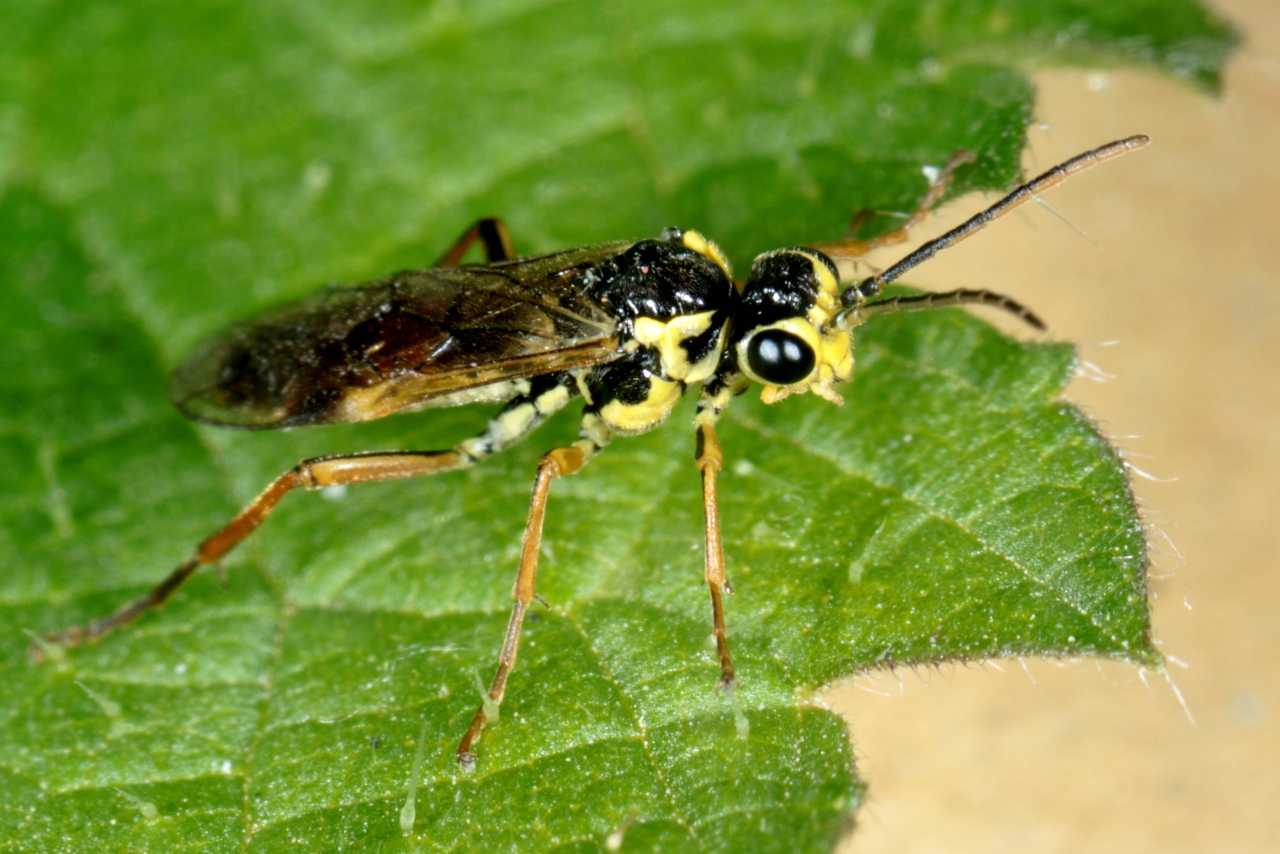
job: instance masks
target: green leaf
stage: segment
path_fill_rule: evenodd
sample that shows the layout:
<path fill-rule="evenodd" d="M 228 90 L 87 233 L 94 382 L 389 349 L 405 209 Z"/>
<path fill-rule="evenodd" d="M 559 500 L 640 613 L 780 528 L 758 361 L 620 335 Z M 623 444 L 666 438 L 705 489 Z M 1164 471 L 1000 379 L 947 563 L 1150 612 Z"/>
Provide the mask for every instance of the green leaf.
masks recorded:
<path fill-rule="evenodd" d="M 0 837 L 10 850 L 597 849 L 624 830 L 623 849 L 810 850 L 831 848 L 862 797 L 844 724 L 810 700 L 829 681 L 868 668 L 1007 655 L 1097 655 L 1153 666 L 1145 587 L 1146 547 L 1118 457 L 1077 410 L 1057 399 L 1074 366 L 1070 346 L 1016 343 L 959 311 L 876 319 L 861 332 L 846 407 L 800 398 L 769 407 L 743 397 L 725 418 L 722 511 L 734 595 L 727 604 L 742 718 L 713 689 L 717 673 L 701 571 L 700 502 L 687 403 L 665 429 L 622 442 L 553 490 L 539 589 L 552 604 L 528 623 L 499 724 L 485 731 L 477 773 L 461 775 L 451 756 L 496 661 L 536 455 L 576 433 L 569 413 L 513 452 L 468 472 L 292 498 L 227 564 L 229 585 L 204 572 L 138 625 L 49 665 L 28 661 L 26 634 L 82 623 L 145 591 L 270 480 L 301 457 L 348 450 L 446 447 L 483 427 L 488 412 L 460 408 L 348 427 L 244 435 L 187 424 L 165 401 L 166 372 L 195 340 L 234 318 L 333 281 L 428 263 L 476 216 L 501 213 L 526 252 L 650 234 L 675 221 L 719 239 L 740 269 L 758 250 L 839 236 L 856 209 L 908 210 L 925 189 L 920 168 L 965 147 L 979 156 L 956 189 L 1005 186 L 1015 177 L 1033 92 L 1014 62 L 1144 63 L 1213 87 L 1233 35 L 1190 0 L 1105 2 L 760 3 L 383 2 L 131 3 L 4 2 L 0 21 L 0 562 Z M 401 836 L 400 818 L 417 749 L 423 755 L 413 834 Z"/>

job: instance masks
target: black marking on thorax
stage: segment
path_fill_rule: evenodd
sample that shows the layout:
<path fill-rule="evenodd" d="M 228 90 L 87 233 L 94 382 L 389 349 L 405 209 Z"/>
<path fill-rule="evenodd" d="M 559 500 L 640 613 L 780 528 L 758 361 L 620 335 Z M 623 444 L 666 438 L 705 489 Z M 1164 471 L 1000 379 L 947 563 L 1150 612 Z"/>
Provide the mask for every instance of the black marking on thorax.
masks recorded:
<path fill-rule="evenodd" d="M 591 295 L 613 311 L 623 334 L 631 334 L 635 318 L 646 317 L 665 322 L 677 316 L 713 311 L 717 313 L 712 328 L 718 330 L 736 306 L 737 292 L 721 268 L 709 258 L 685 246 L 660 240 L 643 240 L 599 264 L 599 280 L 592 284 Z M 708 338 L 714 346 L 714 334 Z"/>
<path fill-rule="evenodd" d="M 597 411 L 614 400 L 627 405 L 637 405 L 645 402 L 652 392 L 652 378 L 660 376 L 660 367 L 655 354 L 647 350 L 641 350 L 625 358 L 594 369 L 587 375 L 586 382 L 590 394 L 591 408 Z"/>

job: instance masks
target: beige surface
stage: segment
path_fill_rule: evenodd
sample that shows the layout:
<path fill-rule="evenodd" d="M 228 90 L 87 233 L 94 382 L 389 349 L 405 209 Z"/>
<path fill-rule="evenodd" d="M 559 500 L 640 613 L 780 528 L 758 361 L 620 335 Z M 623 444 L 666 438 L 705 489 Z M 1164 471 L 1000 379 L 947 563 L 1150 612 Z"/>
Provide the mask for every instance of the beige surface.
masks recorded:
<path fill-rule="evenodd" d="M 833 691 L 829 699 L 851 722 L 861 768 L 873 786 L 850 852 L 1280 852 L 1280 846 L 1280 396 L 1280 1 L 1236 0 L 1215 4 L 1242 29 L 1248 42 L 1229 64 L 1224 98 L 1218 101 L 1149 74 L 1058 71 L 1039 74 L 1041 128 L 1032 129 L 1028 170 L 1041 168 L 1101 142 L 1139 131 L 1153 136 L 1153 146 L 1072 180 L 1047 197 L 1053 207 L 1105 248 L 1100 249 L 1042 208 L 1029 207 L 910 276 L 913 282 L 938 289 L 985 286 L 1011 293 L 1047 318 L 1056 337 L 1083 342 L 1082 357 L 1115 377 L 1106 382 L 1076 381 L 1069 392 L 1128 453 L 1133 465 L 1168 481 L 1136 480 L 1136 488 L 1152 534 L 1156 632 L 1167 654 L 1187 664 L 1168 668 L 1189 709 L 1193 724 L 1163 677 L 1113 665 L 1020 663 L 863 678 Z M 941 221 L 955 224 L 979 203 L 973 197 L 950 206 Z"/>

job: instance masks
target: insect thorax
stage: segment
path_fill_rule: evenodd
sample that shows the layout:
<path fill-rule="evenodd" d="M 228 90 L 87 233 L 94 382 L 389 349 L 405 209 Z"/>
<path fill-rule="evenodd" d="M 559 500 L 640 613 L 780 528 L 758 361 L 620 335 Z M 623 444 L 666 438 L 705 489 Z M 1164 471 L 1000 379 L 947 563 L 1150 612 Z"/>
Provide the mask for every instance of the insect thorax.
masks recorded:
<path fill-rule="evenodd" d="M 622 359 L 591 371 L 586 380 L 590 402 L 613 430 L 634 434 L 650 429 L 666 419 L 687 387 L 707 381 L 718 369 L 726 343 L 726 327 L 737 307 L 738 296 L 728 264 L 720 250 L 696 232 L 669 229 L 658 239 L 638 242 L 600 264 L 591 294 L 614 311 L 627 354 Z"/>

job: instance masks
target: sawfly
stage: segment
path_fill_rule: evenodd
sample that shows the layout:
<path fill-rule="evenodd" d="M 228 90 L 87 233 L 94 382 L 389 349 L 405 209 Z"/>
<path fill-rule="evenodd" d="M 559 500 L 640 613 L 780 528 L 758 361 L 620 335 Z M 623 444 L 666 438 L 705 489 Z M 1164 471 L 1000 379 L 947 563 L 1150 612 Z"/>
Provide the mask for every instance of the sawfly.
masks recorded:
<path fill-rule="evenodd" d="M 736 686 L 722 603 L 727 584 L 717 501 L 717 477 L 724 460 L 715 425 L 734 397 L 759 383 L 765 404 L 808 391 L 839 405 L 838 384 L 853 377 L 852 330 L 876 315 L 967 304 L 1005 308 L 1039 330 L 1045 326 L 1032 312 L 1007 296 L 982 289 L 881 297 L 885 284 L 1082 169 L 1146 145 L 1147 136 L 1132 136 L 1076 156 L 1015 189 L 995 204 L 876 275 L 842 286 L 836 262 L 852 262 L 883 246 L 899 243 L 942 197 L 954 168 L 973 158 L 961 152 L 935 177 L 918 210 L 897 229 L 872 240 L 847 240 L 772 250 L 756 257 L 745 281 L 736 280 L 721 249 L 697 231 L 668 228 L 658 238 L 600 244 L 534 257 L 516 257 L 505 227 L 496 219 L 482 220 L 465 233 L 434 268 L 399 272 L 366 284 L 334 288 L 234 325 L 195 348 L 172 375 L 171 398 L 181 413 L 196 421 L 234 428 L 269 429 L 364 421 L 421 409 L 484 402 L 504 404 L 483 432 L 447 450 L 353 453 L 307 459 L 287 471 L 150 592 L 97 622 L 45 635 L 44 642 L 69 646 L 96 640 L 160 605 L 201 566 L 216 564 L 260 525 L 290 491 L 413 477 L 468 468 L 522 440 L 576 397 L 584 400 L 578 441 L 547 451 L 538 462 L 513 594 L 514 603 L 493 680 L 456 752 L 463 768 L 475 766 L 474 746 L 504 693 L 516 659 L 523 621 L 533 599 L 547 498 L 554 479 L 577 472 L 615 437 L 644 433 L 663 423 L 686 391 L 698 387 L 695 464 L 701 473 L 706 542 L 704 565 L 723 692 Z M 459 265 L 477 242 L 484 248 L 485 264 Z"/>

